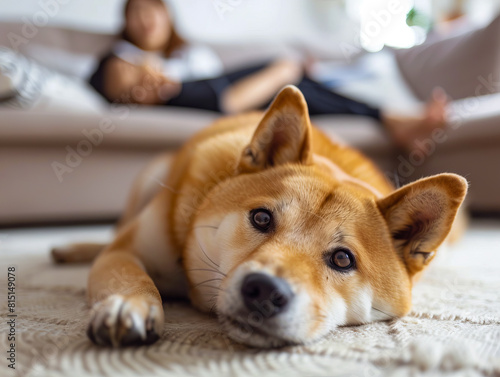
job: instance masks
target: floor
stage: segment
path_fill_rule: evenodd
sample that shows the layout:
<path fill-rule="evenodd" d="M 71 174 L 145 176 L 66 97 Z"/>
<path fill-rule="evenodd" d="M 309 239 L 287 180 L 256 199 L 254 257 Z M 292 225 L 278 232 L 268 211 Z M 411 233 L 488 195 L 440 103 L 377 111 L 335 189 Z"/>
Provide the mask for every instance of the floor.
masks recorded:
<path fill-rule="evenodd" d="M 109 350 L 92 345 L 84 334 L 89 314 L 85 302 L 85 289 L 88 267 L 83 265 L 55 266 L 51 263 L 49 251 L 52 246 L 78 241 L 107 241 L 112 235 L 112 225 L 60 227 L 0 230 L 0 284 L 5 287 L 7 266 L 16 266 L 16 278 L 19 321 L 17 337 L 17 374 L 10 375 L 63 377 L 67 375 L 86 377 L 97 375 L 111 376 L 141 375 L 147 370 L 151 376 L 179 376 L 190 375 L 209 376 L 286 375 L 290 377 L 306 375 L 315 376 L 483 376 L 500 375 L 500 220 L 474 220 L 460 242 L 442 253 L 432 269 L 415 288 L 412 313 L 400 320 L 339 328 L 317 343 L 272 351 L 248 349 L 228 340 L 215 319 L 196 312 L 186 303 L 165 303 L 166 323 L 161 340 L 152 346 L 135 349 Z M 0 303 L 0 318 L 8 312 L 3 297 Z M 6 337 L 0 337 L 0 349 L 7 347 Z M 7 322 L 1 321 L 0 332 L 7 331 Z M 0 363 L 1 377 L 6 367 Z"/>

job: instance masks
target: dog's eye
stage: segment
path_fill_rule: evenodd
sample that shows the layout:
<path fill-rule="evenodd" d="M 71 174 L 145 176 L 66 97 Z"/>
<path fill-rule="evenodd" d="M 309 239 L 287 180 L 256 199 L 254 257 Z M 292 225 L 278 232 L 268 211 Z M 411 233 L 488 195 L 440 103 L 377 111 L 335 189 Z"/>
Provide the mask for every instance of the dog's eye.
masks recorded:
<path fill-rule="evenodd" d="M 352 253 L 347 249 L 343 248 L 339 248 L 334 251 L 330 256 L 328 260 L 328 263 L 330 267 L 340 271 L 345 271 L 349 270 L 353 268 L 355 263 L 355 259 Z"/>
<path fill-rule="evenodd" d="M 262 232 L 266 232 L 270 230 L 273 222 L 272 214 L 268 209 L 258 208 L 260 209 L 255 209 L 250 212 L 250 220 L 253 226 L 258 230 Z"/>

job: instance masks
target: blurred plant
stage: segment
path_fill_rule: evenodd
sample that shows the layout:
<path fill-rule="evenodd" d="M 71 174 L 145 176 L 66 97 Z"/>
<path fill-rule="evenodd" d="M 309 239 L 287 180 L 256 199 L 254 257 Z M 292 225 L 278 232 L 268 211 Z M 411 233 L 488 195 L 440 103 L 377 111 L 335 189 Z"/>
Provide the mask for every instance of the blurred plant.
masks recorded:
<path fill-rule="evenodd" d="M 419 27 L 423 29 L 427 32 L 432 28 L 433 24 L 433 20 L 431 16 L 419 10 L 415 7 L 414 7 L 407 13 L 406 22 L 409 27 L 415 26 Z"/>

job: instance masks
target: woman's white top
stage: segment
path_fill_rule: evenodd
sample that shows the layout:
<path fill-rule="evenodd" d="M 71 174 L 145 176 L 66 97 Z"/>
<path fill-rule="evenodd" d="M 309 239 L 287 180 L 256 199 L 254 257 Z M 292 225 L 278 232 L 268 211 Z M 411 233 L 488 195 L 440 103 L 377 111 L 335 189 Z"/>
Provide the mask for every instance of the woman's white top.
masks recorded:
<path fill-rule="evenodd" d="M 163 56 L 161 52 L 152 52 L 143 50 L 129 42 L 124 40 L 119 40 L 113 47 L 113 53 L 120 58 L 134 65 L 150 65 L 153 69 L 160 70 L 169 79 L 180 82 L 200 80 L 216 77 L 223 73 L 223 65 L 220 59 L 214 51 L 207 46 L 195 45 L 187 45 L 173 52 L 171 56 L 167 58 Z"/>

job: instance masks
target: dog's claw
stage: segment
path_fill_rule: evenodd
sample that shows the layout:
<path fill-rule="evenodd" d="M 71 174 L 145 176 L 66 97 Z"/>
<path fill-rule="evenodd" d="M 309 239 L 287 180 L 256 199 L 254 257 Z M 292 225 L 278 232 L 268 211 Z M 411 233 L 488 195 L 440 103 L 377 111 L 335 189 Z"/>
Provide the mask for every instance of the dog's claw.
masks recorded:
<path fill-rule="evenodd" d="M 118 347 L 119 346 L 136 346 L 146 344 L 151 344 L 159 339 L 159 334 L 163 325 L 163 312 L 162 308 L 139 297 L 126 297 L 119 295 L 113 295 L 100 302 L 96 303 L 92 309 L 91 319 L 87 330 L 87 334 L 90 340 L 98 345 Z"/>

